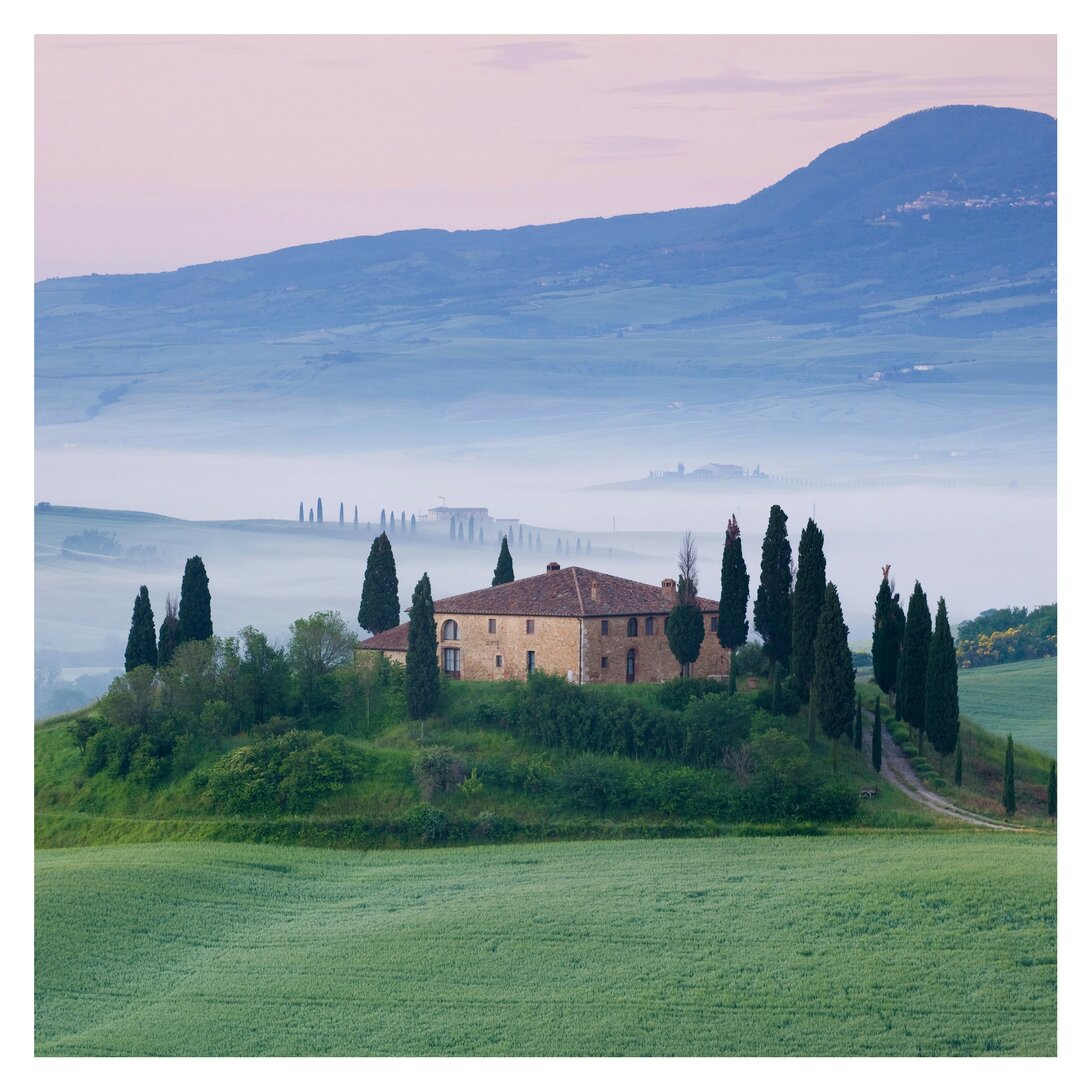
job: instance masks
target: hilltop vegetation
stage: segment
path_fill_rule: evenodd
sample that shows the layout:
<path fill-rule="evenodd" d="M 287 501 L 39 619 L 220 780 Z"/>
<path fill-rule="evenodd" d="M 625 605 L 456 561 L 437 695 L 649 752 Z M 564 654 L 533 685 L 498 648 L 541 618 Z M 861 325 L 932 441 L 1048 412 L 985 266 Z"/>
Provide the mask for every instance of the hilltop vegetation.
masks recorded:
<path fill-rule="evenodd" d="M 961 666 L 965 668 L 986 666 L 1015 661 L 1055 657 L 1057 653 L 1057 603 L 1037 607 L 1030 611 L 1023 607 L 986 610 L 974 619 L 959 624 L 957 628 L 957 654 Z"/>

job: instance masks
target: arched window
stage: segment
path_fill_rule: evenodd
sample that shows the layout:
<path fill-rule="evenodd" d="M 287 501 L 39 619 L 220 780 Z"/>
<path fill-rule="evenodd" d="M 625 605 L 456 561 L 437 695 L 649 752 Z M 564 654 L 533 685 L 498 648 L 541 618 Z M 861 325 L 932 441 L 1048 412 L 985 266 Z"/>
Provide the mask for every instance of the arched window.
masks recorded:
<path fill-rule="evenodd" d="M 626 631 L 627 637 L 636 637 L 638 634 L 638 623 L 636 617 L 630 617 L 627 622 L 627 627 Z"/>
<path fill-rule="evenodd" d="M 653 636 L 655 632 L 655 621 L 653 617 L 649 616 L 645 620 L 644 632 L 646 636 Z"/>
<path fill-rule="evenodd" d="M 632 683 L 635 681 L 636 669 L 636 649 L 631 649 L 627 651 L 626 662 L 626 683 Z"/>
<path fill-rule="evenodd" d="M 444 622 L 442 628 L 442 641 L 455 641 L 459 640 L 459 627 L 455 620 L 450 619 Z"/>

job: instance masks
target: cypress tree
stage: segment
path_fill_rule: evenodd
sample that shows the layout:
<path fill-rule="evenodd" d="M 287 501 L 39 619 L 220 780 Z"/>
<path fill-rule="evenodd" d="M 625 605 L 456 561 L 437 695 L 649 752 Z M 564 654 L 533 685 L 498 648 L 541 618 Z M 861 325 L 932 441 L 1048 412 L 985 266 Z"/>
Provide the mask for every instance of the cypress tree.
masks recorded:
<path fill-rule="evenodd" d="M 474 517 L 470 515 L 468 523 L 468 539 L 470 543 L 474 542 L 475 534 Z"/>
<path fill-rule="evenodd" d="M 484 533 L 483 526 L 480 526 L 478 536 L 478 543 L 482 546 L 484 543 Z"/>
<path fill-rule="evenodd" d="M 428 575 L 426 571 L 417 584 L 412 595 L 405 670 L 405 688 L 406 708 L 409 719 L 422 720 L 433 712 L 438 702 L 440 689 L 434 607 Z"/>
<path fill-rule="evenodd" d="M 561 538 L 557 538 L 556 545 L 556 553 L 561 555 L 562 549 L 562 543 Z"/>
<path fill-rule="evenodd" d="M 344 506 L 343 501 L 339 503 L 339 525 L 343 526 L 345 522 L 345 517 Z"/>
<path fill-rule="evenodd" d="M 132 618 L 125 654 L 125 671 L 129 672 L 142 665 L 157 666 L 158 653 L 153 615 L 147 587 L 142 584 L 134 602 Z"/>
<path fill-rule="evenodd" d="M 749 594 L 749 577 L 743 556 L 740 530 L 736 519 L 733 514 L 727 525 L 721 572 L 721 591 L 719 603 L 717 635 L 721 645 L 730 650 L 729 691 L 734 694 L 736 681 L 735 672 L 735 658 L 738 648 L 746 643 L 749 627 L 747 619 L 747 610 Z"/>
<path fill-rule="evenodd" d="M 464 541 L 464 526 L 463 522 L 459 521 L 458 526 L 457 537 L 458 541 Z"/>
<path fill-rule="evenodd" d="M 515 580 L 512 556 L 509 549 L 507 540 L 504 536 L 492 581 L 493 586 L 509 583 Z"/>
<path fill-rule="evenodd" d="M 861 751 L 863 743 L 862 716 L 862 709 L 861 702 L 856 695 L 855 707 L 853 744 L 855 749 Z"/>
<path fill-rule="evenodd" d="M 358 508 L 354 503 L 354 511 L 353 526 L 354 530 L 358 530 L 359 526 L 358 512 Z"/>
<path fill-rule="evenodd" d="M 385 533 L 387 528 L 386 512 L 383 508 L 380 513 L 380 532 Z"/>
<path fill-rule="evenodd" d="M 763 639 L 763 651 L 769 660 L 769 681 L 774 681 L 776 663 L 788 663 L 792 642 L 792 599 L 791 550 L 786 528 L 787 516 L 777 504 L 771 508 L 768 526 L 763 540 L 759 586 L 754 606 L 754 627 Z"/>
<path fill-rule="evenodd" d="M 452 514 L 450 518 L 450 538 L 452 541 L 456 539 L 457 533 L 455 516 Z"/>
<path fill-rule="evenodd" d="M 931 621 L 926 598 L 920 583 L 916 581 L 908 606 L 903 643 L 903 694 L 902 711 L 904 720 L 913 731 L 918 730 L 919 753 L 922 754 L 925 725 L 926 690 L 926 674 L 932 630 Z"/>
<path fill-rule="evenodd" d="M 837 771 L 838 739 L 847 731 L 852 715 L 851 704 L 854 693 L 854 672 L 848 640 L 848 633 L 835 584 L 828 582 L 826 589 L 815 640 L 815 661 L 814 686 L 818 701 L 818 713 L 822 728 L 834 742 L 833 767 Z"/>
<path fill-rule="evenodd" d="M 576 541 L 575 554 L 579 557 L 582 553 L 582 545 L 579 536 Z"/>
<path fill-rule="evenodd" d="M 955 750 L 959 731 L 959 718 L 957 664 L 955 645 L 950 628 L 944 598 L 939 598 L 933 632 L 928 653 L 926 681 L 925 729 L 931 743 L 939 755 L 939 773 L 943 774 L 943 758 Z"/>
<path fill-rule="evenodd" d="M 187 560 L 182 581 L 179 605 L 176 644 L 208 639 L 214 635 L 211 614 L 211 596 L 208 585 L 208 578 L 201 556 L 192 556 Z"/>
<path fill-rule="evenodd" d="M 166 602 L 166 610 L 159 629 L 158 648 L 157 652 L 158 656 L 157 662 L 159 668 L 164 668 L 170 663 L 177 644 L 177 634 L 178 622 L 176 602 L 171 595 L 167 595 Z"/>
<path fill-rule="evenodd" d="M 814 640 L 826 586 L 826 562 L 823 550 L 823 533 L 811 517 L 801 535 L 798 552 L 798 566 L 792 601 L 792 670 L 803 687 L 808 690 L 812 684 L 815 663 Z"/>
<path fill-rule="evenodd" d="M 410 517 L 410 535 L 415 536 L 416 532 L 416 518 L 414 513 Z"/>
<path fill-rule="evenodd" d="M 400 621 L 400 605 L 398 597 L 398 581 L 393 551 L 387 535 L 384 531 L 376 537 L 370 550 L 367 562 L 358 617 L 359 624 L 373 635 L 383 632 L 398 625 Z"/>
<path fill-rule="evenodd" d="M 309 508 L 308 517 L 308 523 L 314 523 L 314 510 L 311 508 Z"/>
<path fill-rule="evenodd" d="M 302 523 L 305 521 L 304 505 L 301 499 L 299 506 L 299 522 Z"/>
<path fill-rule="evenodd" d="M 1006 817 L 1013 815 L 1016 807 L 1015 794 L 1014 759 L 1013 740 L 1010 733 L 1007 738 L 1004 772 L 1004 780 L 1003 801 Z"/>
<path fill-rule="evenodd" d="M 897 665 L 897 679 L 895 695 L 895 703 L 894 710 L 895 718 L 898 723 L 903 722 L 904 718 L 903 713 L 903 686 L 904 658 L 902 650 Z"/>
<path fill-rule="evenodd" d="M 954 763 L 954 781 L 957 787 L 962 786 L 963 770 L 963 752 L 962 739 L 958 738 Z"/>
<path fill-rule="evenodd" d="M 1057 790 L 1056 759 L 1051 762 L 1050 773 L 1047 788 L 1047 812 L 1049 817 L 1056 819 L 1057 805 Z"/>
<path fill-rule="evenodd" d="M 671 651 L 680 664 L 680 677 L 688 677 L 691 664 L 697 660 L 705 634 L 703 613 L 697 602 L 697 550 L 692 535 L 688 532 L 684 536 L 678 559 L 680 573 L 677 591 L 677 601 L 666 621 L 665 631 Z"/>
<path fill-rule="evenodd" d="M 883 577 L 875 602 L 872 654 L 875 681 L 886 695 L 892 695 L 896 685 L 896 669 L 902 642 L 902 612 L 892 592 L 888 577 L 890 566 L 886 565 L 883 569 Z"/>
<path fill-rule="evenodd" d="M 874 723 L 872 737 L 872 763 L 875 770 L 880 773 L 881 769 L 882 755 L 882 726 L 880 706 L 880 698 L 877 698 L 875 702 Z"/>
<path fill-rule="evenodd" d="M 389 533 L 396 533 L 396 528 L 395 515 L 393 511 L 391 511 L 389 523 Z"/>
<path fill-rule="evenodd" d="M 321 524 L 323 521 L 323 510 L 321 497 L 318 496 L 316 510 L 316 521 Z"/>

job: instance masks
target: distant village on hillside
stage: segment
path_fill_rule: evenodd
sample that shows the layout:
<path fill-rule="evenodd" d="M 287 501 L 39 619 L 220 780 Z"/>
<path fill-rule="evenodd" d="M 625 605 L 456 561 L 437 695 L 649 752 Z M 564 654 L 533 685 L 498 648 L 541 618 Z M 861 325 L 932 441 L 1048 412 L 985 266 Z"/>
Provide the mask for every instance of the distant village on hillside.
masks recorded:
<path fill-rule="evenodd" d="M 670 482 L 697 481 L 708 481 L 722 479 L 739 479 L 743 478 L 760 479 L 767 479 L 768 475 L 761 471 L 758 465 L 751 472 L 744 466 L 732 464 L 709 463 L 687 472 L 684 464 L 680 461 L 674 470 L 654 470 L 649 473 L 648 480 Z"/>

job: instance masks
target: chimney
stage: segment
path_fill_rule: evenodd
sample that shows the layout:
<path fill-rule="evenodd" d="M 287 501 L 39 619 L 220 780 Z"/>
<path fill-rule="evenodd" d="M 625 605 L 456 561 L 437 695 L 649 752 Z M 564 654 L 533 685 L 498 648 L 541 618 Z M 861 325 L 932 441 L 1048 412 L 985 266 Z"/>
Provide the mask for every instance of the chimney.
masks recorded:
<path fill-rule="evenodd" d="M 560 563 L 552 561 L 547 564 L 546 569 L 548 573 L 559 571 L 561 568 Z"/>
<path fill-rule="evenodd" d="M 599 590 L 598 583 L 594 578 L 591 583 L 590 592 L 590 597 L 592 602 L 597 602 L 599 598 Z"/>
<path fill-rule="evenodd" d="M 676 583 L 674 579 L 670 578 L 663 578 L 661 584 L 661 588 L 666 592 L 675 593 L 676 589 Z"/>

